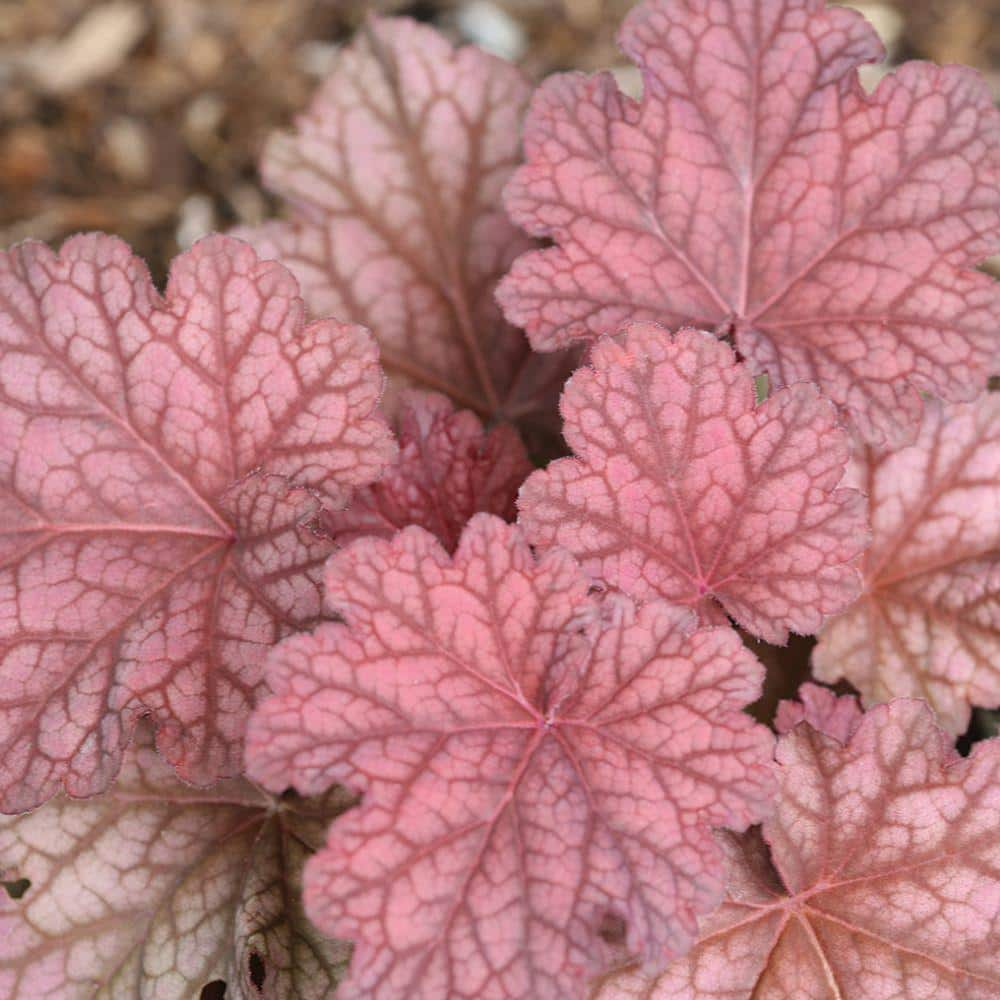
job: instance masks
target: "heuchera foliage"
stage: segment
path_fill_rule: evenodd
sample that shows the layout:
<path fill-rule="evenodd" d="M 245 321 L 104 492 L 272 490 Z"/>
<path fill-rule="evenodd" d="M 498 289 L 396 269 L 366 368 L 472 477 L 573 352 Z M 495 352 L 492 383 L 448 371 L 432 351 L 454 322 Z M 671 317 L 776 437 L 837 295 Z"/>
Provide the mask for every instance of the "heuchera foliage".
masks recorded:
<path fill-rule="evenodd" d="M 755 407 L 753 379 L 727 346 L 708 333 L 684 329 L 674 336 L 654 324 L 633 323 L 619 337 L 600 341 L 590 354 L 590 364 L 569 379 L 561 401 L 565 437 L 577 457 L 558 460 L 529 477 L 519 497 L 520 519 L 533 543 L 562 545 L 578 556 L 595 577 L 641 600 L 657 595 L 694 608 L 708 621 L 725 620 L 719 606 L 749 631 L 772 642 L 785 643 L 789 632 L 815 633 L 825 615 L 844 610 L 859 593 L 858 572 L 851 562 L 866 541 L 861 494 L 838 487 L 848 456 L 848 438 L 838 425 L 835 408 L 807 383 L 780 390 Z"/>
<path fill-rule="evenodd" d="M 795 726 L 778 741 L 776 770 L 779 788 L 775 815 L 744 835 L 719 834 L 729 867 L 727 899 L 701 926 L 701 938 L 689 954 L 654 977 L 633 969 L 610 974 L 594 991 L 593 1000 L 822 1000 L 837 996 L 850 1000 L 992 1000 L 1000 994 L 996 947 L 1000 933 L 1000 739 L 979 743 L 967 760 L 960 758 L 924 703 L 903 698 L 861 714 L 852 698 L 838 700 L 807 686 L 805 710 L 784 712 L 784 722 Z"/>
<path fill-rule="evenodd" d="M 531 88 L 517 69 L 406 19 L 369 19 L 295 128 L 267 146 L 264 181 L 287 202 L 287 218 L 234 238 L 210 237 L 176 259 L 162 297 L 128 247 L 108 235 L 75 236 L 58 253 L 32 242 L 0 255 L 0 812 L 38 811 L 0 821 L 0 994 L 13 1000 L 218 1000 L 436 1000 L 951 1000 L 991 1000 L 1000 994 L 1000 742 L 977 742 L 964 760 L 951 743 L 975 705 L 1000 705 L 1000 407 L 983 389 L 998 360 L 1000 299 L 976 263 L 996 245 L 1000 187 L 1000 119 L 981 80 L 964 68 L 905 65 L 866 95 L 856 71 L 882 48 L 858 14 L 813 0 L 646 0 L 628 16 L 620 41 L 643 71 L 642 101 L 625 99 L 608 76 L 557 75 L 538 89 L 524 126 L 527 163 L 518 169 L 520 128 Z M 851 682 L 871 709 L 809 683 L 777 710 L 778 741 L 744 709 L 760 695 L 764 670 L 748 647 L 819 631 L 814 675 Z M 580 361 L 561 398 L 568 455 L 533 473 L 514 423 L 546 445 L 561 379 Z M 764 372 L 772 393 L 755 404 L 754 377 Z"/>
<path fill-rule="evenodd" d="M 34 807 L 62 786 L 78 797 L 103 790 L 116 773 L 138 716 L 151 715 L 157 726 L 157 746 L 187 781 L 204 784 L 241 771 L 244 724 L 260 686 L 260 662 L 269 645 L 319 614 L 318 574 L 331 546 L 299 526 L 324 502 L 343 504 L 350 488 L 367 485 L 391 459 L 394 447 L 384 423 L 372 414 L 382 386 L 374 345 L 363 329 L 326 320 L 304 328 L 296 282 L 280 265 L 260 262 L 248 246 L 225 237 L 209 238 L 176 260 L 162 300 L 142 263 L 116 238 L 87 236 L 69 240 L 58 254 L 31 242 L 0 256 L 0 804 L 8 812 Z"/>
<path fill-rule="evenodd" d="M 798 700 L 784 700 L 778 704 L 774 721 L 775 727 L 780 734 L 788 733 L 800 722 L 808 722 L 812 728 L 846 745 L 863 713 L 857 698 L 849 695 L 839 696 L 829 689 L 813 683 L 802 684 L 797 694 Z"/>
<path fill-rule="evenodd" d="M 487 416 L 518 416 L 548 402 L 552 378 L 562 372 L 562 363 L 533 355 L 522 332 L 504 320 L 494 299 L 495 284 L 516 256 L 534 245 L 506 218 L 499 195 L 519 159 L 521 118 L 531 90 L 527 80 L 515 67 L 472 47 L 455 50 L 433 30 L 409 20 L 370 18 L 320 89 L 308 111 L 298 119 L 296 133 L 275 135 L 265 151 L 261 168 L 265 184 L 288 202 L 290 219 L 239 232 L 266 256 L 282 260 L 298 277 L 313 315 L 333 315 L 364 324 L 376 333 L 392 390 L 405 383 L 443 392 L 462 405 Z"/>
<path fill-rule="evenodd" d="M 249 774 L 275 792 L 291 782 L 302 795 L 321 793 L 337 781 L 364 793 L 363 804 L 333 825 L 327 845 L 305 867 L 305 908 L 322 931 L 356 941 L 345 990 L 345 997 L 493 1000 L 510 997 L 563 1000 L 611 953 L 597 933 L 608 918 L 625 920 L 628 946 L 654 962 L 686 950 L 697 917 L 718 903 L 720 860 L 709 826 L 743 829 L 762 815 L 770 795 L 770 733 L 739 710 L 759 695 L 762 669 L 730 627 L 697 628 L 694 614 L 658 600 L 637 608 L 621 595 L 589 596 L 587 579 L 569 554 L 554 551 L 537 561 L 516 528 L 481 513 L 468 526 L 452 560 L 429 532 L 408 527 L 390 542 L 364 538 L 331 558 L 326 577 L 327 604 L 346 621 L 280 643 L 268 661 L 271 691 L 252 720 L 248 748 Z"/>
<path fill-rule="evenodd" d="M 882 45 L 860 14 L 815 0 L 651 0 L 632 11 L 621 30 L 620 45 L 642 70 L 643 98 L 638 103 L 621 94 L 611 74 L 553 76 L 535 93 L 525 127 L 526 162 L 504 192 L 509 212 L 528 232 L 557 244 L 518 259 L 499 292 L 507 317 L 525 328 L 538 350 L 614 332 L 626 318 L 653 319 L 671 328 L 687 324 L 733 336 L 739 352 L 775 386 L 809 379 L 847 412 L 863 436 L 876 443 L 911 440 L 920 412 L 919 388 L 953 400 L 969 400 L 982 390 L 991 365 L 996 366 L 1000 303 L 993 280 L 972 267 L 997 248 L 997 213 L 1000 209 L 1000 126 L 987 85 L 971 69 L 911 63 L 887 76 L 870 97 L 859 85 L 857 66 L 883 57 Z"/>
<path fill-rule="evenodd" d="M 816 677 L 832 682 L 844 676 L 869 703 L 903 695 L 924 697 L 936 710 L 943 725 L 955 735 L 966 730 L 972 705 L 1000 706 L 1000 395 L 993 393 L 970 404 L 928 403 L 916 444 L 890 453 L 859 447 L 850 469 L 851 482 L 867 494 L 874 539 L 863 559 L 865 594 L 851 609 L 824 628 L 812 658 Z"/>
<path fill-rule="evenodd" d="M 308 802 L 286 798 L 280 802 L 243 779 L 223 781 L 206 792 L 182 784 L 154 751 L 148 732 L 142 727 L 128 750 L 115 786 L 99 798 L 79 802 L 61 796 L 28 816 L 0 818 L 0 860 L 31 884 L 22 903 L 0 892 L 0 995 L 6 998 L 91 998 L 98 983 L 100 998 L 198 998 L 205 983 L 225 981 L 227 1000 L 324 1000 L 331 996 L 350 955 L 347 945 L 324 938 L 305 917 L 299 897 L 304 856 L 321 844 L 325 827 L 351 801 L 341 788 Z"/>
<path fill-rule="evenodd" d="M 513 520 L 516 492 L 532 468 L 516 429 L 504 424 L 487 432 L 472 411 L 456 411 L 447 398 L 438 394 L 408 390 L 400 395 L 395 427 L 400 448 L 398 459 L 374 485 L 356 493 L 348 509 L 339 511 L 324 510 L 320 520 L 323 529 L 339 546 L 367 535 L 386 538 L 407 525 L 420 525 L 435 535 L 448 550 L 453 552 L 465 523 L 477 512 L 488 512 Z"/>

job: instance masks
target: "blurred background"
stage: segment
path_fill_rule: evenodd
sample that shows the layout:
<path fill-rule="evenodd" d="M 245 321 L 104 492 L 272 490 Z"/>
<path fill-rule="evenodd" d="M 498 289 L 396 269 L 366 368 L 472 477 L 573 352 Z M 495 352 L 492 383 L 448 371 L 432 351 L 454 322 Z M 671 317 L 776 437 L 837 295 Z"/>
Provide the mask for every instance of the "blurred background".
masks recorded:
<path fill-rule="evenodd" d="M 615 68 L 624 87 L 635 92 L 639 82 L 615 47 L 613 33 L 632 0 L 121 0 L 0 0 L 0 247 L 30 237 L 56 242 L 79 229 L 102 229 L 124 236 L 150 263 L 155 279 L 162 280 L 171 256 L 206 232 L 240 223 L 255 224 L 275 210 L 256 177 L 256 159 L 269 131 L 289 124 L 367 11 L 401 13 L 435 25 L 455 40 L 473 41 L 519 63 L 534 79 L 559 69 Z M 1000 98 L 1000 0 L 901 0 L 897 2 L 856 3 L 882 34 L 894 63 L 913 57 L 970 64 L 983 71 Z"/>

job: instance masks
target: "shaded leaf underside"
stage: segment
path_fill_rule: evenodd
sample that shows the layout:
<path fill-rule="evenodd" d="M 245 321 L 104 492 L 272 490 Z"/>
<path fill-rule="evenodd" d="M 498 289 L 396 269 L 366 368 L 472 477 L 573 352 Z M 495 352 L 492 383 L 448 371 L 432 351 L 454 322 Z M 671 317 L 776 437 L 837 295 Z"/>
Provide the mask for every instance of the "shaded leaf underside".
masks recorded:
<path fill-rule="evenodd" d="M 454 50 L 439 33 L 407 19 L 372 19 L 344 52 L 293 133 L 274 136 L 265 152 L 261 169 L 266 184 L 290 204 L 290 220 L 240 232 L 265 254 L 284 261 L 298 277 L 311 312 L 365 323 L 379 339 L 382 363 L 390 374 L 390 407 L 400 386 L 410 384 L 444 393 L 459 404 L 489 418 L 515 419 L 548 405 L 565 369 L 562 360 L 534 356 L 521 332 L 504 321 L 493 298 L 494 286 L 516 255 L 532 245 L 506 218 L 500 205 L 500 190 L 520 158 L 520 119 L 531 88 L 516 68 L 472 47 Z"/>
<path fill-rule="evenodd" d="M 87 802 L 58 798 L 28 816 L 0 819 L 0 870 L 27 878 L 29 886 L 18 900 L 0 900 L 0 991 L 12 1000 L 52 997 L 61 1000 L 130 1000 L 143 995 L 165 1000 L 192 1000 L 206 984 L 222 979 L 232 1000 L 328 1000 L 350 957 L 348 945 L 322 938 L 305 918 L 300 901 L 302 864 L 321 841 L 325 825 L 351 801 L 338 789 L 320 801 L 276 800 L 245 781 L 226 781 L 205 792 L 182 785 L 154 751 L 148 732 L 141 731 L 112 790 Z"/>

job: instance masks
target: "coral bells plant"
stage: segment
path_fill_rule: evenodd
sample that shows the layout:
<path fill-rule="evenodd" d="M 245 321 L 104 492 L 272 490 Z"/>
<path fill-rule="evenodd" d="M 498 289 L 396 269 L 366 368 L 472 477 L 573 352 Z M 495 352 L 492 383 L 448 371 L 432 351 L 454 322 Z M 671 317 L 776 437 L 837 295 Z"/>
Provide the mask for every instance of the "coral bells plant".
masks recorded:
<path fill-rule="evenodd" d="M 624 21 L 620 47 L 641 69 L 642 98 L 624 97 L 610 75 L 558 74 L 535 89 L 515 67 L 406 19 L 369 19 L 293 129 L 267 144 L 262 178 L 287 204 L 283 219 L 199 242 L 176 259 L 162 294 L 128 246 L 109 234 L 75 236 L 57 250 L 29 241 L 0 255 L 0 997 L 274 1000 L 994 1000 L 1000 992 L 1000 746 L 968 726 L 973 711 L 1000 707 L 1000 408 L 987 380 L 1000 369 L 1000 295 L 978 264 L 999 246 L 1000 120 L 983 80 L 964 68 L 907 63 L 866 93 L 857 68 L 883 57 L 876 35 L 859 14 L 814 0 L 645 0 Z M 790 694 L 811 668 L 810 680 L 772 716 L 763 689 Z"/>
<path fill-rule="evenodd" d="M 635 966 L 608 974 L 594 991 L 593 1000 L 662 1000 L 679 997 L 836 997 L 936 997 L 988 1000 L 997 996 L 997 889 L 996 825 L 1000 816 L 1000 747 L 995 740 L 977 745 L 966 761 L 955 752 L 948 736 L 937 727 L 926 703 L 902 698 L 862 713 L 850 697 L 841 699 L 807 685 L 802 690 L 804 706 L 779 706 L 779 739 L 776 753 L 778 790 L 775 810 L 758 831 L 717 835 L 727 858 L 727 899 L 702 925 L 698 944 L 685 956 L 660 972 L 648 973 Z"/>

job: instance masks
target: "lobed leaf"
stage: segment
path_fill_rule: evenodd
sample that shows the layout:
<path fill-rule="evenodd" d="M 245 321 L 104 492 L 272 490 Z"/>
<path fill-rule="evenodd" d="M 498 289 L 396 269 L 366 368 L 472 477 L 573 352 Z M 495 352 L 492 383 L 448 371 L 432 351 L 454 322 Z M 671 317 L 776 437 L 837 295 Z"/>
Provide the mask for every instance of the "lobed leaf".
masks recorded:
<path fill-rule="evenodd" d="M 345 317 L 370 327 L 379 339 L 382 363 L 390 375 L 390 393 L 407 384 L 442 392 L 464 407 L 486 416 L 517 417 L 545 400 L 562 371 L 561 362 L 534 357 L 522 333 L 504 320 L 494 300 L 494 285 L 517 255 L 533 245 L 508 221 L 500 205 L 500 191 L 520 158 L 520 122 L 531 88 L 518 69 L 471 46 L 455 50 L 438 32 L 408 19 L 369 18 L 356 40 L 339 54 L 337 63 L 292 133 L 273 136 L 262 158 L 264 184 L 288 203 L 289 219 L 239 233 L 266 255 L 282 260 L 298 277 L 311 312 Z"/>
<path fill-rule="evenodd" d="M 305 918 L 300 898 L 303 861 L 321 841 L 324 826 L 350 803 L 341 788 L 317 800 L 274 799 L 245 780 L 226 780 L 206 793 L 183 785 L 155 752 L 150 738 L 143 732 L 128 749 L 118 782 L 103 797 L 82 802 L 60 797 L 27 816 L 0 818 L 0 870 L 28 879 L 27 890 L 16 900 L 0 894 L 0 993 L 9 1000 L 35 1000 L 40 996 L 71 1000 L 132 1000 L 138 996 L 167 1000 L 192 1000 L 211 982 L 226 982 L 226 1000 L 327 1000 L 342 976 L 350 954 L 348 945 L 321 937 Z"/>
<path fill-rule="evenodd" d="M 779 734 L 786 734 L 801 722 L 806 722 L 816 731 L 846 744 L 864 715 L 857 697 L 850 695 L 839 696 L 829 689 L 812 683 L 805 683 L 800 688 L 798 694 L 799 701 L 783 700 L 778 704 L 775 720 L 775 727 Z"/>
<path fill-rule="evenodd" d="M 164 300 L 155 291 L 144 265 L 115 238 L 93 235 L 70 239 L 58 254 L 34 242 L 0 255 L 0 810 L 14 812 L 33 808 L 62 786 L 75 797 L 104 790 L 116 773 L 137 718 L 150 715 L 157 727 L 157 745 L 184 779 L 202 785 L 241 771 L 244 724 L 261 685 L 262 654 L 279 638 L 313 621 L 320 612 L 319 577 L 330 543 L 302 528 L 323 501 L 334 506 L 374 479 L 391 458 L 394 446 L 383 422 L 373 414 L 382 384 L 375 348 L 363 329 L 330 321 L 304 326 L 295 280 L 280 265 L 260 262 L 248 245 L 221 236 L 204 240 L 174 262 Z"/>
<path fill-rule="evenodd" d="M 1000 740 L 977 743 L 967 761 L 956 754 L 925 703 L 901 699 L 868 711 L 843 744 L 802 723 L 778 741 L 778 809 L 762 828 L 740 836 L 719 835 L 729 863 L 728 895 L 721 908 L 701 923 L 701 938 L 689 954 L 655 976 L 633 967 L 608 974 L 595 988 L 591 1000 L 912 1000 L 993 1000 L 1000 992 L 996 958 L 1000 918 Z"/>
<path fill-rule="evenodd" d="M 948 731 L 958 735 L 967 728 L 971 706 L 1000 707 L 1000 394 L 986 394 L 971 405 L 928 402 L 916 443 L 891 452 L 860 448 L 850 469 L 851 480 L 867 493 L 874 542 L 861 561 L 865 582 L 863 595 L 849 611 L 826 624 L 812 657 L 816 677 L 831 682 L 843 677 L 853 683 L 868 704 L 902 696 L 926 697 Z"/>
<path fill-rule="evenodd" d="M 388 538 L 397 530 L 412 524 L 420 525 L 435 535 L 448 551 L 454 551 L 464 524 L 477 512 L 494 513 L 508 520 L 514 518 L 516 491 L 533 468 L 515 428 L 503 424 L 487 432 L 472 411 L 456 411 L 447 398 L 438 394 L 408 390 L 401 394 L 395 425 L 400 449 L 399 459 L 376 484 L 357 492 L 346 511 L 324 511 L 320 520 L 324 531 L 340 546 L 367 535 Z"/>
<path fill-rule="evenodd" d="M 390 541 L 363 539 L 330 558 L 326 600 L 347 624 L 329 624 L 280 644 L 269 659 L 268 680 L 274 693 L 254 714 L 248 738 L 248 768 L 267 787 L 313 794 L 340 782 L 365 793 L 362 806 L 334 824 L 325 848 L 306 865 L 305 908 L 321 931 L 355 941 L 355 955 L 341 995 L 376 1000 L 499 1000 L 513 996 L 563 1000 L 612 953 L 599 933 L 607 922 L 624 922 L 627 944 L 652 960 L 684 951 L 695 928 L 695 916 L 716 906 L 721 888 L 712 825 L 742 829 L 762 815 L 769 800 L 771 735 L 739 710 L 759 694 L 763 670 L 730 628 L 697 628 L 692 614 L 657 600 L 638 608 L 621 595 L 591 596 L 585 576 L 565 552 L 536 559 L 517 529 L 486 513 L 471 520 L 453 558 L 422 528 L 407 528 Z"/>
<path fill-rule="evenodd" d="M 721 608 L 750 632 L 771 642 L 785 643 L 789 630 L 807 634 L 818 630 L 825 616 L 847 608 L 859 592 L 859 575 L 851 562 L 866 542 L 862 496 L 855 491 L 837 488 L 848 456 L 848 438 L 837 422 L 835 408 L 805 383 L 780 390 L 755 407 L 753 380 L 728 347 L 707 333 L 684 329 L 673 337 L 655 324 L 633 323 L 619 340 L 603 339 L 592 349 L 591 366 L 578 371 L 567 383 L 561 403 L 565 437 L 577 456 L 558 460 L 529 477 L 519 496 L 520 520 L 532 543 L 567 547 L 594 576 L 642 601 L 657 595 L 696 609 L 706 621 L 725 621 Z"/>
<path fill-rule="evenodd" d="M 883 58 L 876 34 L 858 13 L 815 0 L 646 0 L 630 13 L 620 34 L 620 46 L 642 71 L 643 97 L 638 103 L 620 93 L 611 75 L 562 74 L 549 79 L 533 98 L 525 128 L 526 162 L 504 192 L 509 213 L 528 232 L 557 244 L 519 258 L 497 293 L 509 320 L 525 327 L 535 348 L 543 350 L 613 332 L 627 319 L 651 319 L 673 328 L 688 324 L 732 336 L 741 355 L 779 387 L 808 379 L 842 407 L 866 440 L 899 444 L 911 439 L 920 415 L 920 389 L 957 401 L 974 399 L 997 361 L 1000 300 L 993 281 L 973 266 L 996 249 L 1000 186 L 1000 120 L 985 82 L 968 68 L 905 63 L 867 96 L 858 81 L 857 66 Z"/>

